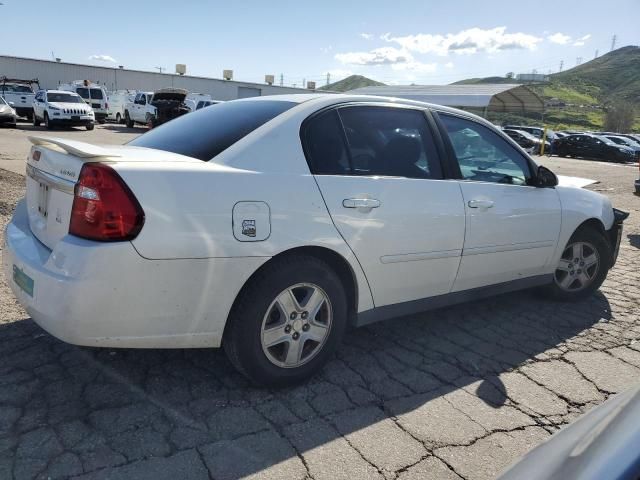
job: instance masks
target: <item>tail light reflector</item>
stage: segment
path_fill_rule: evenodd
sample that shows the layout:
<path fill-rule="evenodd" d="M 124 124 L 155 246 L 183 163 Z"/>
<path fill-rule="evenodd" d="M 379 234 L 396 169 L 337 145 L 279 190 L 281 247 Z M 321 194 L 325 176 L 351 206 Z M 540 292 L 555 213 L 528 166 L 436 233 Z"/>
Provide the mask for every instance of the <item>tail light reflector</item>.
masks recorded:
<path fill-rule="evenodd" d="M 144 212 L 136 198 L 124 181 L 111 167 L 100 163 L 87 163 L 82 167 L 75 191 L 69 229 L 70 234 L 87 239 L 106 242 L 131 240 L 137 236 L 144 223 Z"/>

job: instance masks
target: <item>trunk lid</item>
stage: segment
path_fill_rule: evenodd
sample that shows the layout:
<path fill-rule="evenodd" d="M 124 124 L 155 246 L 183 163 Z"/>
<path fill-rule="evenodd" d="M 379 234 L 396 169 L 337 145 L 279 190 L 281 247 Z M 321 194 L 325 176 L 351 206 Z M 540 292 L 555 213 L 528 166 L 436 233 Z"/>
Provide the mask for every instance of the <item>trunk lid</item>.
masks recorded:
<path fill-rule="evenodd" d="M 26 173 L 26 199 L 30 228 L 38 240 L 52 250 L 59 240 L 68 234 L 74 195 L 74 189 L 84 162 L 103 162 L 115 167 L 118 162 L 160 162 L 165 161 L 202 163 L 200 160 L 167 152 L 139 147 L 117 146 L 97 146 L 82 142 L 60 138 L 28 137 L 33 144 L 27 160 Z"/>

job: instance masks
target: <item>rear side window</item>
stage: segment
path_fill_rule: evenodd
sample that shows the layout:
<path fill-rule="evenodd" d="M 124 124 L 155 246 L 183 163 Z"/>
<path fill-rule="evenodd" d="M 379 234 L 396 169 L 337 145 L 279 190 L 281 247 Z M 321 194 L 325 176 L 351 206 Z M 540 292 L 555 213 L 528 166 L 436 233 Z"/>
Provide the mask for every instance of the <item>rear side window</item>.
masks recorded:
<path fill-rule="evenodd" d="M 207 161 L 211 159 L 262 125 L 295 106 L 295 102 L 272 100 L 248 100 L 250 101 L 225 102 L 184 115 L 158 127 L 133 140 L 128 145 L 151 148 L 175 153 Z"/>
<path fill-rule="evenodd" d="M 90 88 L 90 95 L 91 99 L 103 99 L 103 93 L 101 89 L 96 89 L 92 88 L 91 90 Z"/>
<path fill-rule="evenodd" d="M 381 176 L 432 179 L 443 178 L 437 153 L 423 112 L 419 110 L 373 106 L 348 106 L 324 113 L 312 119 L 307 125 L 305 134 L 306 150 L 312 172 L 318 174 Z"/>

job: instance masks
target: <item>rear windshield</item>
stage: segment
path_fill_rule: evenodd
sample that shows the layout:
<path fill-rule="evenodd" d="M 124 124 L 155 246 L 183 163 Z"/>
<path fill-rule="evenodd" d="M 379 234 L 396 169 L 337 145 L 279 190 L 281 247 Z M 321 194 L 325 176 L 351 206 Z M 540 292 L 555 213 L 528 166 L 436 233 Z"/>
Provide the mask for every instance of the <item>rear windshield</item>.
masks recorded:
<path fill-rule="evenodd" d="M 172 152 L 206 161 L 210 160 L 245 136 L 272 119 L 295 106 L 295 102 L 271 100 L 251 101 L 225 102 L 184 115 L 156 128 L 133 140 L 128 145 L 150 148 Z"/>
<path fill-rule="evenodd" d="M 103 93 L 101 89 L 96 89 L 92 88 L 91 90 L 90 88 L 90 95 L 91 99 L 103 99 Z"/>
<path fill-rule="evenodd" d="M 22 93 L 33 94 L 33 93 L 32 89 L 28 86 L 24 85 L 9 85 L 11 84 L 4 85 L 0 84 L 0 89 L 5 91 L 8 92 L 13 92 Z"/>

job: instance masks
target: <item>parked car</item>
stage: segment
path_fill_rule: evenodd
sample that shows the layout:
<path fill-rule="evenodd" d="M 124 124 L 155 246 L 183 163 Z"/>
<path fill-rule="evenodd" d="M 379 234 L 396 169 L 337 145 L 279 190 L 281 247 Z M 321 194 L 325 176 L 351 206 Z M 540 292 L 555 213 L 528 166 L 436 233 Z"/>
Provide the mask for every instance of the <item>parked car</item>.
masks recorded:
<path fill-rule="evenodd" d="M 503 129 L 504 133 L 514 140 L 519 145 L 530 153 L 534 153 L 534 154 L 539 152 L 542 141 L 540 138 L 536 137 L 528 132 L 520 130 L 507 129 Z M 549 151 L 550 147 L 550 143 L 545 141 L 545 151 Z"/>
<path fill-rule="evenodd" d="M 529 452 L 500 476 L 498 480 L 536 480 L 540 479 L 553 480 L 575 479 L 586 480 L 637 480 L 640 476 L 640 451 L 637 447 L 640 443 L 640 425 L 637 420 L 640 413 L 640 388 L 636 386 L 624 392 L 611 397 L 601 405 L 593 408 L 573 422 L 553 435 L 547 440 Z"/>
<path fill-rule="evenodd" d="M 347 328 L 518 289 L 540 287 L 549 297 L 568 301 L 586 297 L 598 289 L 616 260 L 625 213 L 613 208 L 608 198 L 596 192 L 567 186 L 547 168 L 537 165 L 518 145 L 484 119 L 459 110 L 402 99 L 336 94 L 255 97 L 222 103 L 183 116 L 142 135 L 125 146 L 96 146 L 75 140 L 35 137 L 28 157 L 26 198 L 19 202 L 4 235 L 3 266 L 11 288 L 34 321 L 59 339 L 81 345 L 135 348 L 224 347 L 234 365 L 256 383 L 280 385 L 305 380 L 329 359 Z"/>
<path fill-rule="evenodd" d="M 570 135 L 557 141 L 556 148 L 556 153 L 562 157 L 577 157 L 616 162 L 627 162 L 639 159 L 639 154 L 633 149 L 625 145 L 618 145 L 606 137 L 590 134 L 581 134 L 577 135 Z"/>
<path fill-rule="evenodd" d="M 107 96 L 108 110 L 107 119 L 114 121 L 119 124 L 124 123 L 125 115 L 125 107 L 128 102 L 132 102 L 137 92 L 126 90 L 118 90 L 120 91 L 109 92 Z"/>
<path fill-rule="evenodd" d="M 136 124 L 143 124 L 151 128 L 158 126 L 172 119 L 190 112 L 191 111 L 185 102 L 188 93 L 185 89 L 170 88 L 166 88 L 152 92 L 139 92 L 132 103 L 127 103 L 125 107 L 125 123 L 130 129 Z"/>
<path fill-rule="evenodd" d="M 16 127 L 17 116 L 13 106 L 8 103 L 1 95 L 0 98 L 0 125 L 7 125 L 11 126 Z"/>
<path fill-rule="evenodd" d="M 106 89 L 100 85 L 87 80 L 77 80 L 70 83 L 59 85 L 58 89 L 77 93 L 92 109 L 94 111 L 95 119 L 98 123 L 103 124 L 107 117 L 109 108 Z"/>
<path fill-rule="evenodd" d="M 546 130 L 546 136 L 545 133 L 545 129 L 541 127 L 528 126 L 519 126 L 505 126 L 504 129 L 511 129 L 524 131 L 529 133 L 542 141 L 543 135 L 545 139 L 545 147 L 544 151 L 549 154 L 555 153 L 555 143 L 558 138 L 553 130 L 549 129 Z"/>
<path fill-rule="evenodd" d="M 73 92 L 57 90 L 41 90 L 36 93 L 33 108 L 33 126 L 39 126 L 42 121 L 47 129 L 51 129 L 57 126 L 83 126 L 88 130 L 93 130 L 94 127 L 95 115 L 92 109 L 84 101 L 79 95 Z"/>
<path fill-rule="evenodd" d="M 0 94 L 15 110 L 18 117 L 25 117 L 29 120 L 32 120 L 33 108 L 33 102 L 35 95 L 31 85 L 38 85 L 38 79 L 29 80 L 11 79 L 4 76 L 0 78 Z"/>
<path fill-rule="evenodd" d="M 191 111 L 195 111 L 197 109 L 197 105 L 202 102 L 207 101 L 211 101 L 212 99 L 211 95 L 207 94 L 198 93 L 190 92 L 187 96 L 185 100 L 185 104 L 189 107 Z"/>
<path fill-rule="evenodd" d="M 626 146 L 634 150 L 637 155 L 640 150 L 640 142 L 632 140 L 624 136 L 609 135 L 605 137 L 610 140 L 616 144 Z"/>
<path fill-rule="evenodd" d="M 213 100 L 200 100 L 196 105 L 196 110 L 221 103 L 221 101 Z"/>

